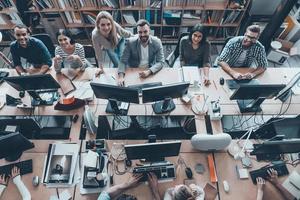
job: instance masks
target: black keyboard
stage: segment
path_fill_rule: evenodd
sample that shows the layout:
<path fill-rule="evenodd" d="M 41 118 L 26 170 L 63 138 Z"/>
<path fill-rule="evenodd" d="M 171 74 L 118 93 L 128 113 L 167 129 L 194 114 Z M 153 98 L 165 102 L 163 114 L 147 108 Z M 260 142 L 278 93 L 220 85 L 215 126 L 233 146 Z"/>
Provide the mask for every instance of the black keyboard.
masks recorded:
<path fill-rule="evenodd" d="M 20 170 L 20 175 L 29 174 L 27 173 L 32 173 L 33 169 L 32 171 L 32 159 L 28 160 L 27 160 L 15 163 L 9 164 L 8 165 L 0 166 L 0 174 L 4 174 L 9 175 L 11 174 L 11 169 L 15 166 L 17 166 Z"/>
<path fill-rule="evenodd" d="M 129 85 L 128 88 L 135 89 L 137 89 L 140 94 L 142 93 L 142 89 L 149 88 L 153 87 L 162 86 L 162 82 L 153 82 L 149 83 L 141 84 L 133 85 Z"/>
<path fill-rule="evenodd" d="M 226 82 L 228 86 L 229 89 L 238 89 L 239 85 L 242 84 L 259 84 L 259 81 L 256 79 L 247 79 L 235 80 L 229 79 L 231 80 L 226 80 Z"/>
<path fill-rule="evenodd" d="M 278 176 L 282 176 L 290 174 L 287 168 L 285 163 L 281 163 L 279 164 L 278 164 L 266 167 L 261 168 L 257 170 L 254 170 L 249 172 L 253 183 L 256 184 L 256 179 L 257 177 L 261 177 L 265 179 L 268 177 L 269 177 L 269 175 L 267 171 L 272 168 L 277 171 L 278 175 Z"/>
<path fill-rule="evenodd" d="M 163 164 L 155 165 L 157 164 L 151 165 L 134 167 L 133 172 L 134 173 L 141 173 L 144 175 L 141 181 L 147 181 L 147 174 L 151 172 L 155 174 L 157 176 L 158 180 L 170 180 L 176 178 L 175 168 L 174 164 L 170 164 Z"/>

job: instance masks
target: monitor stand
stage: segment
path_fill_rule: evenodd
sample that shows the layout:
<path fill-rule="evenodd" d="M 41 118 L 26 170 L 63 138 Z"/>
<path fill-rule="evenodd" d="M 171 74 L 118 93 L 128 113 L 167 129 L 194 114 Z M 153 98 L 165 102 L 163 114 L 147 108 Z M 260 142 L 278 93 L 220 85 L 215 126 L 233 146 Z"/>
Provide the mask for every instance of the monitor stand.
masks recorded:
<path fill-rule="evenodd" d="M 255 100 L 237 100 L 238 105 L 241 113 L 256 112 L 254 113 L 258 112 L 261 112 L 262 110 L 260 106 L 261 104 L 265 99 L 260 97 Z"/>
<path fill-rule="evenodd" d="M 152 105 L 152 106 L 154 113 L 158 114 L 167 113 L 173 111 L 175 109 L 175 105 L 174 102 L 172 98 L 165 98 L 163 101 L 159 101 L 153 104 Z"/>
<path fill-rule="evenodd" d="M 121 102 L 116 100 L 117 99 L 108 99 L 108 101 L 106 109 L 106 113 L 111 113 L 119 115 L 127 115 L 129 107 L 129 103 L 128 102 L 128 106 L 124 107 L 122 107 L 122 103 L 123 103 L 127 104 L 125 102 Z"/>
<path fill-rule="evenodd" d="M 49 105 L 53 105 L 53 102 L 57 100 L 58 99 L 58 95 L 57 91 L 55 92 L 43 92 L 31 91 L 27 91 L 32 98 L 32 100 L 31 105 L 34 106 Z M 48 100 L 43 100 L 40 95 L 41 94 L 43 93 L 51 93 L 52 97 Z"/>

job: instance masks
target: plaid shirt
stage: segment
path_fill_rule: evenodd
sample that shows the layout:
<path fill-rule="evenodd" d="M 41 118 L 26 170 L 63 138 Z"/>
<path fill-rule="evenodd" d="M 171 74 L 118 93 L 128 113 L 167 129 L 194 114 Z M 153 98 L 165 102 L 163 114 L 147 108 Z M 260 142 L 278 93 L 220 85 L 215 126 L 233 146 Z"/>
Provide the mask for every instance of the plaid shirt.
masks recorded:
<path fill-rule="evenodd" d="M 226 62 L 229 66 L 234 67 L 235 63 L 238 61 L 239 57 L 243 51 L 242 42 L 244 36 L 238 36 L 229 40 L 222 51 L 220 56 L 218 58 L 218 62 L 222 62 L 220 61 Z M 254 63 L 256 65 L 254 66 L 266 68 L 268 65 L 268 63 L 264 47 L 258 40 L 255 44 L 251 45 L 247 52 L 245 61 L 244 62 L 244 66 L 248 67 L 253 66 Z"/>

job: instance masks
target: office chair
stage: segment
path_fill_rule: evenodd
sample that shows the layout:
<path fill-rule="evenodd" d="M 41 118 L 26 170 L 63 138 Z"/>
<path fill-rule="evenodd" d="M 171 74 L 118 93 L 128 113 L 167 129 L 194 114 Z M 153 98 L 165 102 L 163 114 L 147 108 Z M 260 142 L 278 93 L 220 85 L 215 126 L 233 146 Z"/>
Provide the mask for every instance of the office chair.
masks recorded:
<path fill-rule="evenodd" d="M 230 36 L 226 38 L 224 42 L 224 44 L 221 51 L 220 50 L 220 55 L 221 53 L 228 42 L 228 41 L 234 37 L 235 36 Z M 217 62 L 219 56 L 217 56 L 217 57 L 213 64 L 213 67 L 218 68 L 216 67 L 220 67 L 219 66 Z"/>
<path fill-rule="evenodd" d="M 181 38 L 189 34 L 190 33 L 185 32 L 183 33 L 181 33 L 178 39 L 178 41 L 174 51 L 170 53 L 167 57 L 165 61 L 166 61 L 167 64 L 171 67 L 173 67 L 174 64 L 179 55 L 179 47 Z"/>
<path fill-rule="evenodd" d="M 45 45 L 50 53 L 51 57 L 53 58 L 55 55 L 55 47 L 49 35 L 47 34 L 43 34 L 43 33 L 41 34 L 37 34 L 31 35 L 31 36 L 36 38 L 42 41 Z"/>
<path fill-rule="evenodd" d="M 94 49 L 92 45 L 83 45 L 85 53 L 85 58 L 88 59 L 89 62 L 94 66 L 98 67 L 98 63 L 96 57 Z M 93 63 L 92 61 L 91 63 L 91 59 L 94 59 Z"/>

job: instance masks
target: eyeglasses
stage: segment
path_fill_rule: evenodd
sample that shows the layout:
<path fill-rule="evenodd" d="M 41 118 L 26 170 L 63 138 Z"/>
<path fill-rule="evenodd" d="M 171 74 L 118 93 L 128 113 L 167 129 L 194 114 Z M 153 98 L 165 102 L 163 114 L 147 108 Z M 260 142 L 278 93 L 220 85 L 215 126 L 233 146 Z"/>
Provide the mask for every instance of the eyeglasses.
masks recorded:
<path fill-rule="evenodd" d="M 254 37 L 247 35 L 244 36 L 246 37 L 250 40 L 252 41 L 250 42 L 256 42 L 257 41 L 257 37 Z"/>

